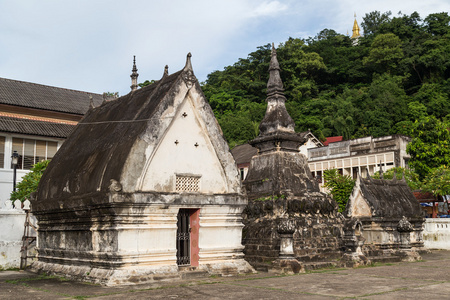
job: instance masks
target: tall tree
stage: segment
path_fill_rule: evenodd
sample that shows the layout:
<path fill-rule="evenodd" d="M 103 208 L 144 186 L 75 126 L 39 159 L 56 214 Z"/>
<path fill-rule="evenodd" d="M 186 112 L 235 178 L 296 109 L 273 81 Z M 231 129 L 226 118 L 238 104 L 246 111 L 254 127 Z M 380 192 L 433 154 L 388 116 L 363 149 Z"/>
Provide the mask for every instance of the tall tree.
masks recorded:
<path fill-rule="evenodd" d="M 362 27 L 364 31 L 364 35 L 369 35 L 377 33 L 383 24 L 387 23 L 390 21 L 391 11 L 386 12 L 382 13 L 378 11 L 372 11 L 374 12 L 366 13 L 361 24 L 361 28 Z"/>
<path fill-rule="evenodd" d="M 409 163 L 413 170 L 418 174 L 421 181 L 425 179 L 430 173 L 434 169 L 444 165 L 450 166 L 450 134 L 448 129 L 445 124 L 433 116 L 429 116 L 417 121 L 412 131 L 413 138 L 407 147 L 407 151 L 410 155 L 411 159 Z"/>

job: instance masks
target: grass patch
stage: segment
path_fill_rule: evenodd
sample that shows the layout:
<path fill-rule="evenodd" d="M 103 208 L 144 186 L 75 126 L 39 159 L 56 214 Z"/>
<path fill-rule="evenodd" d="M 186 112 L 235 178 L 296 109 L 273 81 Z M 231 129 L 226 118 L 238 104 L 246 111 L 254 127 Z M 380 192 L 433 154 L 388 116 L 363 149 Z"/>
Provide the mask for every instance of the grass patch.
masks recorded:
<path fill-rule="evenodd" d="M 16 267 L 6 268 L 6 269 L 2 267 L 0 267 L 0 272 L 3 271 L 20 271 L 20 269 Z"/>
<path fill-rule="evenodd" d="M 371 264 L 363 265 L 356 267 L 356 269 L 369 268 L 373 267 L 388 266 L 392 266 L 397 264 L 395 263 L 386 263 L 374 262 L 369 263 Z"/>
<path fill-rule="evenodd" d="M 321 273 L 334 273 L 336 271 L 348 270 L 345 268 L 332 267 L 328 267 L 326 268 L 314 270 L 308 270 L 304 273 L 306 274 Z M 337 272 L 336 274 L 338 274 Z"/>
<path fill-rule="evenodd" d="M 43 280 L 48 279 L 57 279 L 60 281 L 67 281 L 69 280 L 63 277 L 51 275 L 39 275 L 39 276 L 31 278 L 24 278 L 12 280 L 7 280 L 5 281 L 6 283 L 17 284 L 24 282 L 31 281 Z"/>

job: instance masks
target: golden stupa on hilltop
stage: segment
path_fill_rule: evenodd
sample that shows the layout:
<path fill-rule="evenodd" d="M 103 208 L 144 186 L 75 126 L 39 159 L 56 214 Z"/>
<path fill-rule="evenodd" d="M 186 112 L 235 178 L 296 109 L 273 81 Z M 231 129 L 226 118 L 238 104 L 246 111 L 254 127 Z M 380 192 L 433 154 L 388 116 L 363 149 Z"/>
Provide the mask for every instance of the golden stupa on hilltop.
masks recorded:
<path fill-rule="evenodd" d="M 353 27 L 352 31 L 353 33 L 351 37 L 353 39 L 358 39 L 360 36 L 361 38 L 360 29 L 356 19 L 356 12 L 354 15 L 355 18 Z"/>

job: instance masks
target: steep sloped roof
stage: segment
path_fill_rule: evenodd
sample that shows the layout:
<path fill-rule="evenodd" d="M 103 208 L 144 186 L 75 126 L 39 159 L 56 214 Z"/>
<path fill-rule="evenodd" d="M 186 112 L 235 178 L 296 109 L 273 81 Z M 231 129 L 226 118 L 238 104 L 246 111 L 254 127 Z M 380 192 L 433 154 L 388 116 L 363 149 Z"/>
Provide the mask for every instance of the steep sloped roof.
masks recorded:
<path fill-rule="evenodd" d="M 390 180 L 380 179 L 365 178 L 358 177 L 358 178 L 346 209 L 346 213 L 351 217 L 352 211 L 351 207 L 359 204 L 355 202 L 362 201 L 363 198 L 370 209 L 372 217 L 380 217 L 400 219 L 404 216 L 409 217 L 421 217 L 422 211 L 418 201 L 404 179 L 400 180 L 394 179 Z"/>
<path fill-rule="evenodd" d="M 103 99 L 102 95 L 91 93 L 55 87 L 4 78 L 0 78 L 0 103 L 5 104 L 24 107 L 53 111 L 83 115 L 88 110 L 90 102 L 89 96 L 92 96 L 95 105 L 99 105 L 102 103 Z"/>
<path fill-rule="evenodd" d="M 231 152 L 235 160 L 238 165 L 241 164 L 250 163 L 252 157 L 257 154 L 257 149 L 249 144 L 243 144 L 235 147 L 231 150 Z"/>
<path fill-rule="evenodd" d="M 145 171 L 146 163 L 153 157 L 174 119 L 181 102 L 195 95 L 196 99 L 196 112 L 203 122 L 216 156 L 233 187 L 240 182 L 234 162 L 212 111 L 190 66 L 190 55 L 184 69 L 171 75 L 164 75 L 162 79 L 148 86 L 132 92 L 115 100 L 104 103 L 100 106 L 89 110 L 52 160 L 42 178 L 38 189 L 36 209 L 46 209 L 45 202 L 50 203 L 73 201 L 77 202 L 92 199 L 96 201 L 107 201 L 111 184 L 115 181 L 119 182 L 123 193 L 141 192 L 142 187 L 139 183 Z"/>
<path fill-rule="evenodd" d="M 1 116 L 0 117 L 0 131 L 20 134 L 35 135 L 40 136 L 62 138 L 67 138 L 72 131 L 75 127 L 75 125 L 56 123 L 34 120 Z"/>
<path fill-rule="evenodd" d="M 39 193 L 41 199 L 56 198 L 61 197 L 66 193 L 72 196 L 91 193 L 98 190 L 107 191 L 111 179 L 119 180 L 126 160 L 134 143 L 147 127 L 149 121 L 166 94 L 170 91 L 174 82 L 181 76 L 179 71 L 153 84 L 133 92 L 88 111 L 85 116 L 78 124 L 70 137 L 59 150 L 48 167 L 41 181 L 39 188 Z"/>

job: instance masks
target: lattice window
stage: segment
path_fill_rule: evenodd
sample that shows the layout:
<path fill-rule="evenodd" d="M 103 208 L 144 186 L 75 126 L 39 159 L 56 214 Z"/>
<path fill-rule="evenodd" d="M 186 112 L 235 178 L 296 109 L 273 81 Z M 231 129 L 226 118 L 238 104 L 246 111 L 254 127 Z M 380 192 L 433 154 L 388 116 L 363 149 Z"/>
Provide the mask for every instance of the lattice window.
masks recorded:
<path fill-rule="evenodd" d="M 20 169 L 25 169 L 29 170 L 34 164 L 44 160 L 53 158 L 57 150 L 57 142 L 30 139 L 16 138 L 14 137 L 12 140 L 12 149 L 11 156 L 14 150 L 18 152 L 19 158 L 17 168 Z"/>
<path fill-rule="evenodd" d="M 176 175 L 176 192 L 198 192 L 199 190 L 200 178 L 201 177 L 197 176 Z"/>

